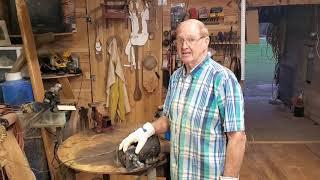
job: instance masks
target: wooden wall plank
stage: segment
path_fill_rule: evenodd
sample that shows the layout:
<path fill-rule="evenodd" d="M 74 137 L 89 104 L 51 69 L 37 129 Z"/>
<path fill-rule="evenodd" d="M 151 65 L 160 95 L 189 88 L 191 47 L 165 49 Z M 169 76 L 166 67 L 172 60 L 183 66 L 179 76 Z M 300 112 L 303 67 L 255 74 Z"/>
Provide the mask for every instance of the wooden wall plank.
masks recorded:
<path fill-rule="evenodd" d="M 6 20 L 7 22 L 8 18 L 8 9 L 7 4 L 5 0 L 0 0 L 0 19 L 2 20 Z"/>
<path fill-rule="evenodd" d="M 299 5 L 316 4 L 320 4 L 320 1 L 318 0 L 285 0 L 287 1 L 279 0 L 247 0 L 247 3 L 248 7 L 253 7 L 270 6 L 288 5 Z"/>
<path fill-rule="evenodd" d="M 170 28 L 170 10 L 171 6 L 181 3 L 185 3 L 186 5 L 186 9 L 189 10 L 190 8 L 194 8 L 198 9 L 202 7 L 207 7 L 205 8 L 210 9 L 212 7 L 223 7 L 223 11 L 225 15 L 225 17 L 232 16 L 234 16 L 238 17 L 238 6 L 235 2 L 228 0 L 209 0 L 211 1 L 205 0 L 191 0 L 187 1 L 173 0 L 168 0 L 166 6 L 164 6 L 163 15 L 163 26 L 165 30 L 171 29 Z"/>
<path fill-rule="evenodd" d="M 92 19 L 92 24 L 91 22 L 88 26 L 88 30 L 89 34 L 88 33 L 89 39 L 88 43 L 90 54 L 89 52 L 90 64 L 91 64 L 90 68 L 91 74 L 94 78 L 92 82 L 93 96 L 92 98 L 94 102 L 104 102 L 106 99 L 105 94 L 105 90 L 106 84 L 105 75 L 107 71 L 105 57 L 106 59 L 106 45 L 104 37 L 105 31 L 105 22 L 103 18 L 102 17 L 102 9 L 100 6 L 101 1 L 99 0 L 94 0 L 92 1 L 87 1 L 87 10 L 89 14 Z M 100 40 L 102 44 L 102 48 L 103 53 L 101 58 L 97 58 L 95 52 L 95 48 L 96 38 L 98 34 L 101 38 Z"/>
<path fill-rule="evenodd" d="M 247 20 L 246 27 L 246 31 L 247 43 L 258 44 L 259 44 L 260 40 L 259 33 L 259 19 L 258 10 L 256 9 L 254 10 L 249 10 L 246 12 Z"/>
<path fill-rule="evenodd" d="M 55 42 L 41 46 L 44 48 L 54 50 L 60 49 L 74 53 L 79 56 L 80 67 L 82 71 L 82 76 L 74 77 L 69 78 L 71 88 L 72 88 L 78 106 L 83 106 L 87 107 L 88 103 L 92 101 L 91 84 L 91 74 L 89 57 L 88 33 L 87 22 L 86 15 L 87 17 L 86 6 L 86 0 L 76 0 L 76 22 L 77 32 L 59 35 L 60 36 L 55 36 Z M 64 98 L 63 94 L 61 98 Z"/>
<path fill-rule="evenodd" d="M 107 53 L 107 40 L 111 37 L 115 35 L 119 36 L 122 42 L 120 58 L 126 80 L 127 91 L 131 108 L 131 113 L 127 114 L 127 120 L 131 122 L 143 122 L 151 120 L 157 107 L 161 104 L 161 83 L 162 79 L 159 79 L 159 87 L 152 93 L 147 93 L 143 88 L 141 79 L 143 78 L 142 70 L 139 70 L 140 86 L 143 96 L 142 100 L 136 102 L 133 98 L 133 94 L 135 85 L 135 74 L 130 68 L 123 66 L 129 64 L 126 56 L 124 50 L 129 38 L 131 28 L 130 23 L 127 28 L 127 23 L 122 21 L 112 21 L 107 25 L 105 20 L 101 16 L 101 10 L 96 10 L 100 5 L 100 1 L 91 1 L 88 4 L 88 10 L 93 21 L 93 23 L 89 25 L 89 44 L 92 76 L 93 74 L 96 79 L 92 82 L 93 96 L 93 101 L 106 101 L 106 93 L 107 71 L 109 60 L 109 56 Z M 157 18 L 161 18 L 157 22 L 160 27 L 157 32 L 155 32 L 155 40 L 148 40 L 150 49 L 147 44 L 143 47 L 139 47 L 139 57 L 140 61 L 151 51 L 157 57 L 160 68 L 161 62 L 161 53 L 162 41 L 161 32 L 162 14 L 161 16 L 162 7 L 155 6 L 157 9 Z M 98 59 L 95 55 L 95 45 L 96 31 L 100 32 L 103 50 L 102 59 Z M 150 18 L 154 20 L 154 17 Z M 158 72 L 161 72 L 158 68 Z M 97 30 L 94 28 L 98 27 Z"/>

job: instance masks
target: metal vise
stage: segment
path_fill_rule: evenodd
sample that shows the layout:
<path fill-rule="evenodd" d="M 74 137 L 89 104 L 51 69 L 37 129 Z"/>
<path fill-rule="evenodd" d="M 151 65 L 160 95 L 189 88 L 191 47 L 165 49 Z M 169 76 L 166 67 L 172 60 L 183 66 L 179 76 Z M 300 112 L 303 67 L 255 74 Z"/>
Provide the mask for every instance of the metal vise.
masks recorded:
<path fill-rule="evenodd" d="M 104 110 L 101 108 L 104 108 L 104 104 L 97 102 L 93 102 L 88 104 L 91 109 L 91 119 L 94 120 L 94 130 L 98 133 L 104 132 L 103 131 L 111 128 L 112 127 L 111 120 L 109 117 L 110 116 L 104 115 Z"/>

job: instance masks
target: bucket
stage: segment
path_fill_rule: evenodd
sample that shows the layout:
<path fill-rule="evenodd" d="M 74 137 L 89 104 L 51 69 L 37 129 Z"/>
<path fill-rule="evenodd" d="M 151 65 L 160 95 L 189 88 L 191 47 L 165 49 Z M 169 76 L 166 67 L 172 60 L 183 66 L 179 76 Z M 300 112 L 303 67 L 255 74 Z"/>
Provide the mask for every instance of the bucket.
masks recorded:
<path fill-rule="evenodd" d="M 6 81 L 0 85 L 2 90 L 4 103 L 13 106 L 19 106 L 26 103 L 33 102 L 34 100 L 31 83 L 29 81 L 20 79 L 22 80 L 16 80 Z"/>
<path fill-rule="evenodd" d="M 22 76 L 21 72 L 17 72 L 15 73 L 5 73 L 5 79 L 6 81 L 10 81 L 21 80 L 22 78 Z"/>
<path fill-rule="evenodd" d="M 170 141 L 171 137 L 171 133 L 169 129 L 168 131 L 166 131 L 165 135 L 165 139 Z"/>

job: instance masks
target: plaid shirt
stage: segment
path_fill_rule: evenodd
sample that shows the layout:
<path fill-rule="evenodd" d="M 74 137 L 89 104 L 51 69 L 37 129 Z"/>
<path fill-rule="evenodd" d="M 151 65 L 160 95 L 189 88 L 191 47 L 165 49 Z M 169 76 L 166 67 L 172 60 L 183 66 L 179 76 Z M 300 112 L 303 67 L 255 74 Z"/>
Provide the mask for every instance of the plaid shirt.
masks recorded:
<path fill-rule="evenodd" d="M 171 143 L 170 153 L 171 179 L 219 179 L 219 176 L 223 174 L 227 139 L 225 132 L 244 131 L 244 107 L 243 96 L 240 85 L 232 72 L 214 61 L 207 56 L 206 59 L 197 66 L 187 75 L 184 66 L 174 72 L 170 80 L 168 91 L 164 106 L 164 114 L 170 119 Z"/>

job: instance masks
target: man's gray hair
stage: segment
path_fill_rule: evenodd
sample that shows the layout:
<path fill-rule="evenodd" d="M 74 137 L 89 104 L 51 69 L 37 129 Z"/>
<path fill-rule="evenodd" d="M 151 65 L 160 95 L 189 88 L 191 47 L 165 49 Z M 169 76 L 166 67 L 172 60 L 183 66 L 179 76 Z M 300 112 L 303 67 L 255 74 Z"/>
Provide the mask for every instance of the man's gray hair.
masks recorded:
<path fill-rule="evenodd" d="M 188 23 L 192 23 L 197 25 L 200 31 L 200 36 L 203 37 L 208 37 L 209 35 L 209 33 L 207 27 L 206 28 L 205 24 L 198 20 L 194 19 L 190 19 L 186 20 L 182 22 L 178 25 L 177 30 L 178 31 L 180 27 L 184 24 Z"/>

